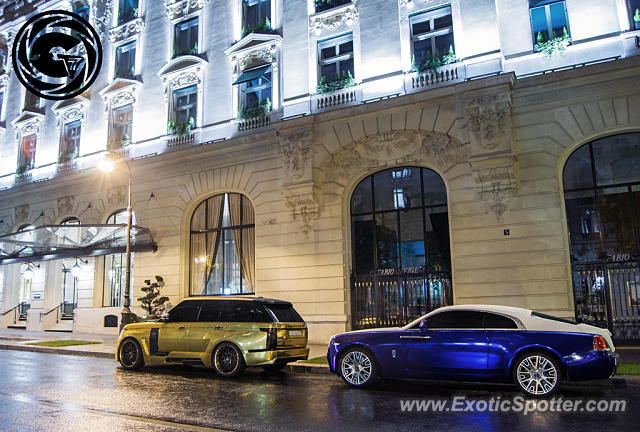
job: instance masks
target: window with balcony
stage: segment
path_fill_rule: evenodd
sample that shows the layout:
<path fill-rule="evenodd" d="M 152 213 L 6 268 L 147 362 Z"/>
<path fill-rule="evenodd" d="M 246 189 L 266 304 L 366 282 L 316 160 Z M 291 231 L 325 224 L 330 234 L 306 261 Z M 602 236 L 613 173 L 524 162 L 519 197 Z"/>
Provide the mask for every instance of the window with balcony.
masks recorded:
<path fill-rule="evenodd" d="M 252 69 L 243 72 L 234 83 L 239 89 L 239 106 L 238 119 L 246 119 L 260 117 L 264 117 L 271 110 L 272 102 L 272 68 L 269 64 Z"/>
<path fill-rule="evenodd" d="M 18 159 L 18 164 L 17 173 L 21 174 L 26 172 L 34 167 L 35 161 L 37 142 L 38 138 L 36 134 L 32 134 L 21 137 Z"/>
<path fill-rule="evenodd" d="M 25 97 L 24 101 L 23 110 L 38 112 L 40 111 L 43 105 L 43 99 L 25 89 Z"/>
<path fill-rule="evenodd" d="M 636 30 L 640 29 L 640 0 L 628 0 L 627 2 L 631 24 L 631 28 Z"/>
<path fill-rule="evenodd" d="M 353 36 L 351 33 L 346 35 L 341 36 L 327 40 L 318 42 L 319 81 L 317 88 L 317 93 L 325 93 L 334 91 L 354 85 L 354 55 Z"/>
<path fill-rule="evenodd" d="M 195 17 L 176 24 L 174 32 L 174 40 L 173 57 L 184 55 L 197 55 L 199 51 L 198 45 L 199 17 Z"/>
<path fill-rule="evenodd" d="M 243 37 L 252 32 L 263 33 L 269 33 L 272 31 L 271 22 L 271 0 L 242 0 L 242 37 Z"/>
<path fill-rule="evenodd" d="M 119 0 L 118 7 L 118 15 L 117 24 L 119 25 L 134 19 L 138 16 L 139 0 Z"/>
<path fill-rule="evenodd" d="M 316 13 L 331 9 L 340 6 L 347 4 L 351 4 L 352 0 L 314 0 L 315 11 Z"/>
<path fill-rule="evenodd" d="M 442 65 L 449 64 L 455 61 L 454 36 L 452 15 L 450 5 L 437 9 L 423 12 L 409 16 L 410 26 L 412 57 L 412 65 L 413 69 L 421 72 L 425 70 L 435 70 Z"/>
<path fill-rule="evenodd" d="M 78 156 L 79 152 L 81 132 L 81 120 L 78 120 L 64 124 L 63 131 L 61 135 L 59 158 L 59 163 L 70 162 Z"/>
<path fill-rule="evenodd" d="M 530 1 L 530 11 L 533 40 L 537 51 L 544 51 L 546 46 L 562 43 L 569 40 L 570 34 L 565 2 L 561 1 L 537 0 L 539 1 Z"/>
<path fill-rule="evenodd" d="M 117 78 L 131 79 L 135 77 L 135 68 L 136 46 L 136 41 L 133 41 L 116 47 L 115 63 L 114 76 Z"/>
<path fill-rule="evenodd" d="M 178 89 L 173 91 L 172 100 L 173 112 L 173 116 L 169 123 L 169 131 L 173 133 L 183 134 L 187 134 L 196 126 L 197 112 L 197 86 L 193 85 L 185 88 Z"/>
<path fill-rule="evenodd" d="M 130 104 L 112 109 L 111 127 L 109 133 L 109 148 L 112 149 L 124 147 L 131 144 L 133 112 L 133 106 Z"/>

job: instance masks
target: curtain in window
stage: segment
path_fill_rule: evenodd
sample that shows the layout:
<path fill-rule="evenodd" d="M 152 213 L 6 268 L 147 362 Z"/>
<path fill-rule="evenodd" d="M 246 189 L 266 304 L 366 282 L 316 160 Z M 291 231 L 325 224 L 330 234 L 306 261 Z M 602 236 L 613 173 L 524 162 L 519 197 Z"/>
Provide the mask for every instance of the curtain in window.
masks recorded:
<path fill-rule="evenodd" d="M 201 294 L 206 294 L 207 285 L 214 272 L 214 265 L 216 257 L 219 231 L 207 231 L 209 232 L 195 233 L 192 232 L 191 237 L 190 256 L 193 261 L 190 265 L 192 269 L 191 280 L 191 293 L 196 295 Z M 194 213 L 191 224 L 191 231 L 201 231 L 215 229 L 221 227 L 222 219 L 222 206 L 224 195 L 218 195 L 210 198 L 199 206 Z"/>
<path fill-rule="evenodd" d="M 248 228 L 244 229 L 232 229 L 237 259 L 241 264 L 242 274 L 242 278 L 248 292 L 254 292 L 255 282 L 255 270 L 254 265 L 255 259 L 254 228 Z M 243 199 L 242 195 L 236 194 L 229 194 L 229 199 L 231 222 L 231 226 L 237 226 L 250 224 L 254 223 L 254 218 L 252 206 L 248 199 Z"/>

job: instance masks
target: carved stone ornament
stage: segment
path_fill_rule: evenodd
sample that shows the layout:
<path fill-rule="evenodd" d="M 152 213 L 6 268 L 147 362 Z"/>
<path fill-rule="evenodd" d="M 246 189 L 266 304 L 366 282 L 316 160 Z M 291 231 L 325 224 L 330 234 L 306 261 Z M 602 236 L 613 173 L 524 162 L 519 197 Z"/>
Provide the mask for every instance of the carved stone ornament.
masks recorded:
<path fill-rule="evenodd" d="M 295 180 L 302 178 L 305 173 L 305 167 L 310 158 L 312 147 L 312 135 L 311 131 L 301 131 L 286 135 L 280 137 L 280 145 L 283 156 L 284 167 L 287 172 L 288 176 Z"/>
<path fill-rule="evenodd" d="M 400 165 L 428 163 L 440 169 L 445 170 L 458 163 L 468 162 L 470 154 L 469 146 L 446 134 L 435 132 L 413 131 L 394 131 L 370 136 L 355 141 L 328 157 L 323 163 L 326 179 L 349 179 L 365 171 L 378 170 Z"/>
<path fill-rule="evenodd" d="M 502 150 L 507 150 L 511 148 L 511 143 L 510 104 L 508 98 L 502 95 L 486 95 L 471 99 L 466 102 L 465 112 L 471 135 L 472 138 L 480 149 L 491 150 L 499 149 Z"/>
<path fill-rule="evenodd" d="M 509 202 L 516 192 L 517 185 L 518 167 L 516 156 L 512 153 L 508 153 L 500 157 L 480 158 L 472 158 L 471 163 L 474 178 L 480 199 L 486 202 L 489 208 L 496 216 L 498 220 L 501 220 L 502 216 L 508 207 Z"/>
<path fill-rule="evenodd" d="M 59 216 L 64 215 L 68 215 L 72 213 L 74 205 L 75 198 L 71 195 L 59 197 L 57 201 L 58 213 Z"/>
<path fill-rule="evenodd" d="M 278 51 L 278 44 L 270 44 L 266 45 L 256 46 L 256 48 L 236 54 L 231 57 L 231 61 L 234 66 L 234 79 L 245 70 L 258 66 L 268 64 L 277 65 Z"/>
<path fill-rule="evenodd" d="M 90 7 L 91 13 L 92 23 L 101 38 L 104 38 L 107 34 L 112 25 L 113 20 L 114 0 L 104 0 L 100 2 L 94 1 Z"/>
<path fill-rule="evenodd" d="M 170 78 L 165 78 L 163 81 L 167 83 L 167 87 L 171 90 L 173 90 L 194 85 L 198 85 L 201 81 L 199 72 L 200 72 L 199 66 L 196 70 L 186 71 L 179 73 L 175 75 Z"/>
<path fill-rule="evenodd" d="M 41 119 L 37 118 L 34 118 L 27 121 L 14 124 L 16 135 L 18 140 L 21 137 L 30 135 L 35 134 L 39 136 L 40 133 Z"/>
<path fill-rule="evenodd" d="M 139 33 L 144 29 L 145 25 L 144 20 L 140 17 L 120 25 L 109 30 L 108 34 L 109 40 L 113 43 L 125 40 Z"/>
<path fill-rule="evenodd" d="M 425 6 L 434 3 L 434 0 L 399 0 L 400 7 L 410 9 L 414 8 L 417 4 L 423 6 Z"/>
<path fill-rule="evenodd" d="M 185 17 L 191 13 L 199 10 L 209 3 L 210 0 L 164 0 L 164 5 L 166 9 L 167 19 L 171 21 L 183 17 Z"/>
<path fill-rule="evenodd" d="M 60 119 L 63 124 L 84 119 L 84 108 L 79 105 L 70 108 L 66 110 L 61 113 Z"/>
<path fill-rule="evenodd" d="M 297 193 L 293 192 L 287 193 L 285 190 L 285 205 L 291 210 L 293 220 L 299 222 L 301 230 L 307 238 L 312 229 L 312 221 L 319 217 L 320 212 L 318 203 L 311 192 L 307 193 Z"/>
<path fill-rule="evenodd" d="M 30 207 L 29 204 L 24 204 L 22 205 L 16 206 L 14 210 L 15 212 L 15 219 L 16 223 L 27 221 L 29 215 L 29 211 Z"/>
<path fill-rule="evenodd" d="M 1 75 L 0 76 L 0 89 L 5 88 L 7 85 L 9 80 L 8 71 L 4 71 L 6 72 Z"/>
<path fill-rule="evenodd" d="M 126 194 L 126 186 L 115 186 L 107 189 L 107 196 L 109 205 L 120 205 L 125 204 Z"/>
<path fill-rule="evenodd" d="M 117 93 L 110 98 L 112 108 L 115 108 L 135 103 L 136 99 L 134 92 L 136 91 L 132 88 L 127 91 L 122 91 Z"/>
<path fill-rule="evenodd" d="M 349 28 L 353 27 L 358 17 L 358 9 L 357 0 L 353 0 L 352 2 L 340 7 L 333 8 L 310 16 L 309 21 L 309 31 L 318 36 L 325 32 L 333 31 L 341 27 Z"/>

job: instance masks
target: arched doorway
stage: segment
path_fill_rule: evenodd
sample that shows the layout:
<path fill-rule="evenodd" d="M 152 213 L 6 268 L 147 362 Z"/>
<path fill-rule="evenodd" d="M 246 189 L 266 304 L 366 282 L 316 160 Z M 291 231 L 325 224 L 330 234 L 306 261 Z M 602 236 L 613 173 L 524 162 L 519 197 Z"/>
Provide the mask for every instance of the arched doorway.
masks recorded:
<path fill-rule="evenodd" d="M 565 164 L 563 174 L 565 203 L 570 243 L 576 317 L 578 321 L 609 328 L 617 341 L 640 342 L 640 251 L 639 246 L 640 234 L 640 133 L 630 133 L 603 138 L 584 145 L 574 151 Z"/>
<path fill-rule="evenodd" d="M 450 246 L 446 187 L 441 177 L 435 171 L 418 167 L 399 167 L 382 171 L 369 176 L 360 182 L 354 191 L 351 200 L 352 265 L 351 288 L 351 328 L 360 328 L 403 325 L 435 308 L 452 303 Z"/>

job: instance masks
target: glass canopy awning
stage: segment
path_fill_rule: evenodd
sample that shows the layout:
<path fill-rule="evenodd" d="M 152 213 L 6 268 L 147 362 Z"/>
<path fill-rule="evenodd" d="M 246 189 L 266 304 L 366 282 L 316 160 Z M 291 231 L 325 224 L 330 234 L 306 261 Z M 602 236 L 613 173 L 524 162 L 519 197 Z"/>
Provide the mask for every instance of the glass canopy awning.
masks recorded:
<path fill-rule="evenodd" d="M 52 260 L 66 258 L 81 257 L 124 253 L 126 249 L 126 224 L 104 224 L 100 225 L 48 225 L 0 236 L 0 264 L 18 263 L 23 262 Z M 139 226 L 131 226 L 131 252 L 157 251 L 157 247 L 149 230 Z"/>

